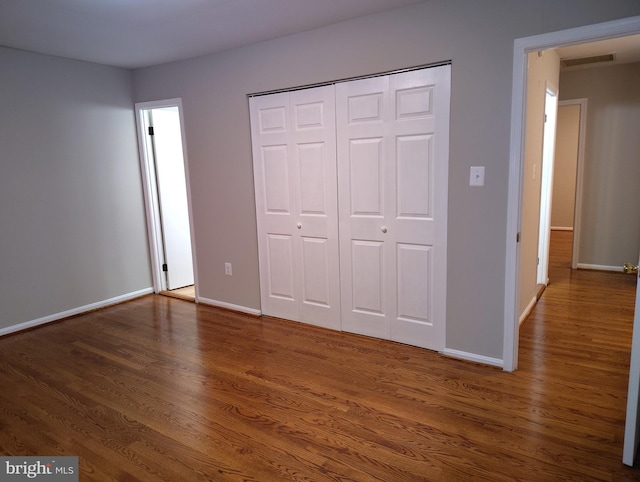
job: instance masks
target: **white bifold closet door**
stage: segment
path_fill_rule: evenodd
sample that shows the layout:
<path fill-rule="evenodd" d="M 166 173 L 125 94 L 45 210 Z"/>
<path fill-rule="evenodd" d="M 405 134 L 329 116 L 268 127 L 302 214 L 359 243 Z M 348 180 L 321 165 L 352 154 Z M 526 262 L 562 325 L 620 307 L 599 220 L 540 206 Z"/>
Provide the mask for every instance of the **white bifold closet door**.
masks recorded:
<path fill-rule="evenodd" d="M 340 294 L 339 271 L 335 132 L 335 99 L 334 86 L 321 87 L 250 98 L 257 218 L 261 292 L 261 306 L 263 314 L 340 330 Z"/>
<path fill-rule="evenodd" d="M 264 314 L 396 341 L 440 351 L 445 347 L 446 291 L 446 255 L 450 65 L 339 83 L 335 85 L 250 98 L 259 249 L 262 310 Z"/>
<path fill-rule="evenodd" d="M 446 308 L 446 255 L 450 65 L 337 84 L 336 88 L 341 272 L 342 292 L 342 330 L 397 341 L 440 351 L 444 349 Z"/>

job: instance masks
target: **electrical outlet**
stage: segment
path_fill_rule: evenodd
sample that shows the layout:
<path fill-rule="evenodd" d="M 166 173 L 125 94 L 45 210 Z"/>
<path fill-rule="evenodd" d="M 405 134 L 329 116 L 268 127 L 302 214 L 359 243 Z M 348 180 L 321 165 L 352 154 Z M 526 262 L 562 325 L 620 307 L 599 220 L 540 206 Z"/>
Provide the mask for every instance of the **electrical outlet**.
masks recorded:
<path fill-rule="evenodd" d="M 226 262 L 225 265 L 225 275 L 227 275 L 231 276 L 232 274 L 232 264 L 228 262 Z"/>

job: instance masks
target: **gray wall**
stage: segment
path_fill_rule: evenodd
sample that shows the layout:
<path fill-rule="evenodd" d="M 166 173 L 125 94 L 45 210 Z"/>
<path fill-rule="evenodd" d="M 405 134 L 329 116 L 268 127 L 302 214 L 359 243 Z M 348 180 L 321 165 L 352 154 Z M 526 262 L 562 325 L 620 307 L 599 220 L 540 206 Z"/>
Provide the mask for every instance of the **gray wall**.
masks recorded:
<path fill-rule="evenodd" d="M 506 222 L 513 44 L 515 38 L 640 14 L 640 3 L 635 0 L 544 0 L 484 0 L 432 0 L 428 2 L 210 56 L 134 71 L 136 102 L 181 97 L 183 101 L 193 203 L 200 296 L 258 310 L 260 303 L 248 101 L 249 93 L 304 85 L 452 59 L 451 141 L 450 145 L 447 328 L 447 348 L 502 359 Z M 486 179 L 484 188 L 469 188 L 469 166 L 486 165 Z M 224 276 L 224 261 L 233 262 L 234 277 Z"/>
<path fill-rule="evenodd" d="M 620 268 L 624 262 L 637 262 L 640 243 L 640 190 L 637 183 L 640 178 L 640 63 L 561 73 L 560 99 L 588 98 L 581 225 L 579 259 L 579 264 Z"/>
<path fill-rule="evenodd" d="M 150 287 L 151 283 L 133 108 L 133 84 L 131 71 L 36 54 L 0 47 L 0 251 L 1 255 L 0 284 L 0 329 L 60 313 Z"/>
<path fill-rule="evenodd" d="M 551 223 L 551 228 L 573 228 L 574 220 L 577 166 L 579 147 L 579 135 L 581 106 L 577 104 L 559 106 L 555 149 L 554 156 L 554 170 L 552 204 Z"/>

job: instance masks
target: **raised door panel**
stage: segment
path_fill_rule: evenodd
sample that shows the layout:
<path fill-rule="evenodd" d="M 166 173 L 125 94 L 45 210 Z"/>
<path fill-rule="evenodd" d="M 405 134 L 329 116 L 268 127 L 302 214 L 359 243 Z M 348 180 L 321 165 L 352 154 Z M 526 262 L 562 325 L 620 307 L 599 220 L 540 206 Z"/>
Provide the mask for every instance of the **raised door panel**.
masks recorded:
<path fill-rule="evenodd" d="M 344 330 L 385 339 L 389 339 L 389 329 L 387 319 L 387 304 L 389 298 L 386 293 L 385 270 L 385 244 L 381 241 L 355 239 L 351 240 L 351 251 L 348 256 L 350 260 L 350 297 L 346 306 L 349 311 L 343 319 L 343 326 Z"/>
<path fill-rule="evenodd" d="M 397 209 L 396 216 L 400 219 L 427 219 L 432 217 L 433 199 L 432 201 L 433 190 L 432 186 L 433 172 L 432 152 L 431 145 L 432 135 L 424 135 L 401 136 L 396 138 L 396 159 Z"/>
<path fill-rule="evenodd" d="M 267 257 L 266 261 L 268 266 L 267 271 L 268 275 L 267 292 L 269 297 L 286 301 L 291 302 L 295 301 L 296 296 L 293 260 L 293 255 L 292 236 L 277 234 L 266 234 L 267 244 Z"/>
<path fill-rule="evenodd" d="M 384 178 L 383 168 L 384 164 L 383 139 L 379 137 L 361 139 L 350 139 L 348 157 L 349 195 L 349 214 L 352 219 L 360 218 L 383 217 L 384 193 L 382 182 Z"/>
<path fill-rule="evenodd" d="M 273 145 L 263 146 L 258 154 L 263 176 L 261 188 L 264 196 L 263 202 L 265 215 L 290 215 L 292 211 L 291 201 L 289 189 L 289 168 L 288 149 L 286 144 L 282 145 Z"/>
<path fill-rule="evenodd" d="M 411 335 L 416 339 L 423 337 L 425 328 L 429 329 L 433 327 L 433 300 L 431 296 L 433 280 L 432 255 L 432 246 L 405 244 L 398 243 L 397 248 L 397 277 L 398 281 L 397 322 L 401 322 L 407 339 Z"/>
<path fill-rule="evenodd" d="M 323 309 L 330 309 L 332 302 L 331 298 L 332 282 L 329 271 L 330 257 L 329 243 L 327 239 L 320 238 L 302 237 L 302 255 L 303 259 L 302 266 L 303 273 L 302 277 L 303 283 L 303 287 L 302 302 L 307 305 L 311 305 Z"/>
<path fill-rule="evenodd" d="M 324 169 L 324 160 L 327 156 L 326 151 L 326 146 L 324 142 L 313 142 L 315 143 L 297 144 L 298 169 L 299 175 L 298 184 L 298 188 L 300 200 L 300 216 L 327 216 L 326 209 L 327 202 Z"/>

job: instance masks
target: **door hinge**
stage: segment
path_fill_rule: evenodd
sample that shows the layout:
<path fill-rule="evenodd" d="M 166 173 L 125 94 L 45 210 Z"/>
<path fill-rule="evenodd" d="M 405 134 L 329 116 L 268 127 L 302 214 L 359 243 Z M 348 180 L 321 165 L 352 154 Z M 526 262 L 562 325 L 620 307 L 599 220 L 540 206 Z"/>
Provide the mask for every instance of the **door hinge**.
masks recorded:
<path fill-rule="evenodd" d="M 153 126 L 149 126 L 148 129 L 148 135 L 153 136 L 154 134 L 154 128 Z"/>
<path fill-rule="evenodd" d="M 546 124 L 547 120 L 547 114 L 544 114 L 544 121 Z"/>
<path fill-rule="evenodd" d="M 163 272 L 167 272 L 168 270 L 168 266 L 166 263 L 162 265 L 162 270 Z"/>
<path fill-rule="evenodd" d="M 516 235 L 516 243 L 519 243 L 520 241 L 521 234 L 519 231 Z"/>

